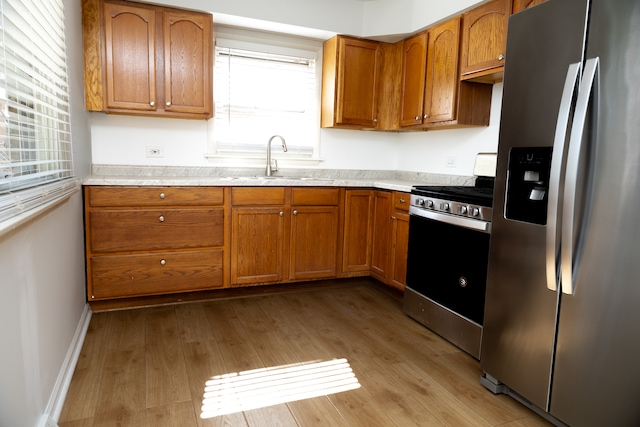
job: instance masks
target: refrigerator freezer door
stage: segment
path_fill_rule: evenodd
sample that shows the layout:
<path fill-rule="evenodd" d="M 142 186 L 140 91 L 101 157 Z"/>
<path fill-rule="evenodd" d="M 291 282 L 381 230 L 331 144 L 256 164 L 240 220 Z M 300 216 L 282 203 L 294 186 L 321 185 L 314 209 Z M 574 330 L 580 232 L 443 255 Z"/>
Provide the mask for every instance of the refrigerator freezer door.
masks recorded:
<path fill-rule="evenodd" d="M 574 295 L 563 295 L 559 320 L 555 367 L 551 399 L 551 414 L 572 426 L 640 426 L 640 268 L 640 126 L 640 4 L 637 0 L 592 0 L 586 58 L 600 58 L 599 92 L 600 102 L 597 126 L 587 128 L 593 133 L 589 141 L 596 144 L 596 152 L 589 220 L 582 230 L 584 249 L 580 266 L 574 273 L 577 286 Z"/>
<path fill-rule="evenodd" d="M 493 212 L 481 361 L 482 369 L 540 408 L 547 410 L 559 293 L 547 289 L 546 272 L 546 225 L 505 218 L 505 210 L 510 152 L 513 147 L 552 147 L 564 85 L 569 65 L 582 62 L 586 35 L 587 0 L 553 0 L 512 16 L 508 28 L 503 100 Z"/>

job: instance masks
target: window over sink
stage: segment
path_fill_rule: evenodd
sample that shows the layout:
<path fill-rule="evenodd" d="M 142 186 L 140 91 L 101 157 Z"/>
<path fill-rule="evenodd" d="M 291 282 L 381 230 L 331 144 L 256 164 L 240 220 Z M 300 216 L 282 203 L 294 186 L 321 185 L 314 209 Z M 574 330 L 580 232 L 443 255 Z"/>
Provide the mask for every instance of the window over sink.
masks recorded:
<path fill-rule="evenodd" d="M 210 122 L 208 158 L 238 163 L 264 162 L 268 139 L 274 135 L 281 135 L 286 141 L 288 151 L 284 153 L 274 148 L 273 158 L 292 162 L 318 160 L 319 140 L 321 67 L 320 62 L 322 43 L 318 41 L 233 29 L 223 29 L 224 37 L 217 34 L 214 65 L 214 117 Z"/>

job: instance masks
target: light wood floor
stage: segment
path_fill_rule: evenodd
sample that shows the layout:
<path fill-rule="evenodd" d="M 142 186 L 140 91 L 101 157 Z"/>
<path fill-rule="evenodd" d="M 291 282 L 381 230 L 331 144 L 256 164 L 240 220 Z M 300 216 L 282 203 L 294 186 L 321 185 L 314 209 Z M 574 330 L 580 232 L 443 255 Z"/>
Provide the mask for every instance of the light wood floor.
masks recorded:
<path fill-rule="evenodd" d="M 94 313 L 59 422 L 59 427 L 100 426 L 368 426 L 491 426 L 522 427 L 549 425 L 543 419 L 507 396 L 495 396 L 479 384 L 481 372 L 478 362 L 403 314 L 400 299 L 372 279 L 314 284 L 286 292 L 210 301 Z M 205 383 L 216 376 L 270 367 L 345 358 L 361 386 L 357 389 L 209 418 L 201 418 Z"/>

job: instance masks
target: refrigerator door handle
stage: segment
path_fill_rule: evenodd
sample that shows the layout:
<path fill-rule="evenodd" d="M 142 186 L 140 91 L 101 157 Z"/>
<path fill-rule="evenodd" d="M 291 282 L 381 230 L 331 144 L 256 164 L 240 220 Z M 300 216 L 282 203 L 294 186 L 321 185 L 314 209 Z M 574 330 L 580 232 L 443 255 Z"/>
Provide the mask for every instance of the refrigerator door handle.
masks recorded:
<path fill-rule="evenodd" d="M 576 203 L 576 195 L 578 187 L 578 173 L 585 133 L 585 127 L 588 111 L 591 106 L 597 108 L 599 58 L 591 58 L 586 61 L 575 110 L 569 145 L 565 178 L 562 221 L 561 258 L 561 278 L 562 290 L 564 294 L 572 295 L 576 292 L 575 279 L 574 263 L 576 256 L 574 245 L 574 222 Z"/>
<path fill-rule="evenodd" d="M 578 81 L 581 66 L 580 62 L 569 65 L 560 104 L 552 152 L 548 200 L 546 234 L 546 266 L 547 288 L 553 291 L 557 291 L 558 275 L 558 263 L 559 251 L 557 235 L 558 219 L 558 210 L 560 194 L 560 190 L 562 183 L 562 169 L 569 127 L 569 119 Z"/>

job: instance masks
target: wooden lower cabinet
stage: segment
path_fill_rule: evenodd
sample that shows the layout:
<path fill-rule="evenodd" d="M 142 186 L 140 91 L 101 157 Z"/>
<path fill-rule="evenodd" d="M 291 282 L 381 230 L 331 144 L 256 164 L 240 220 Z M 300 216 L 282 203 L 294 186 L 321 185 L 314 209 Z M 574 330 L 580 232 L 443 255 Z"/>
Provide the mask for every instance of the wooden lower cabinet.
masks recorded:
<path fill-rule="evenodd" d="M 401 212 L 395 211 L 392 220 L 391 247 L 391 254 L 390 258 L 391 262 L 387 278 L 390 285 L 399 289 L 404 290 L 406 281 L 408 245 L 409 231 L 409 213 Z"/>
<path fill-rule="evenodd" d="M 338 231 L 339 219 L 339 210 L 337 206 L 304 206 L 296 207 L 292 210 L 289 278 L 294 280 L 305 279 L 328 278 L 336 276 L 337 264 Z"/>
<path fill-rule="evenodd" d="M 388 273 L 390 257 L 389 244 L 391 236 L 392 220 L 391 222 L 392 200 L 392 193 L 384 191 L 374 191 L 373 219 L 372 242 L 372 253 L 371 272 L 375 275 L 386 278 Z"/>
<path fill-rule="evenodd" d="M 244 286 L 312 279 L 331 278 L 336 276 L 338 244 L 340 190 L 336 188 L 261 188 L 240 187 L 232 189 L 232 204 L 231 271 L 231 286 Z"/>
<path fill-rule="evenodd" d="M 223 249 L 212 249 L 210 250 L 163 252 L 119 255 L 93 256 L 90 261 L 92 274 L 92 299 L 96 300 L 155 294 L 164 294 L 209 289 L 222 286 L 223 280 Z"/>
<path fill-rule="evenodd" d="M 372 212 L 373 202 L 373 190 L 348 189 L 345 191 L 344 222 L 343 253 L 342 260 L 342 275 L 349 276 L 368 275 L 370 271 L 371 267 Z"/>
<path fill-rule="evenodd" d="M 92 301 L 183 292 L 224 287 L 225 215 L 223 188 L 207 187 L 119 187 L 97 186 L 84 188 L 85 202 L 86 249 L 87 269 L 87 300 Z"/>
<path fill-rule="evenodd" d="M 87 299 L 92 302 L 232 287 L 240 287 L 342 277 L 373 276 L 402 290 L 405 281 L 408 232 L 408 193 L 331 187 L 155 187 L 89 186 L 84 188 L 87 279 Z"/>
<path fill-rule="evenodd" d="M 403 290 L 406 284 L 406 269 L 408 242 L 409 218 L 408 210 L 410 193 L 396 192 L 374 191 L 373 226 L 372 258 L 371 269 L 372 275 L 382 281 L 398 289 Z"/>
<path fill-rule="evenodd" d="M 231 286 L 238 286 L 277 282 L 284 278 L 284 232 L 285 228 L 284 207 L 269 207 L 232 207 L 231 260 Z"/>

